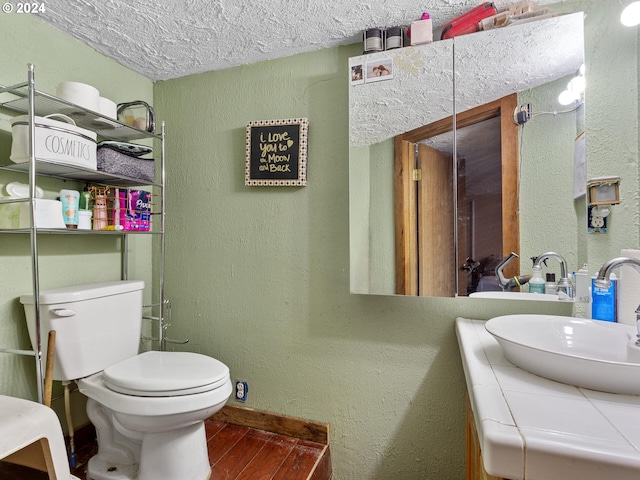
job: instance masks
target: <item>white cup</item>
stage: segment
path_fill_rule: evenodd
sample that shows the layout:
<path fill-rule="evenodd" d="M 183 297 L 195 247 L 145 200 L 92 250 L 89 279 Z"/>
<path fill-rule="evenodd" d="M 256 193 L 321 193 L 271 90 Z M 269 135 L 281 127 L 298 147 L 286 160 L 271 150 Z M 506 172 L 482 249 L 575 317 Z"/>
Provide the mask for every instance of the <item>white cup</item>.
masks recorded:
<path fill-rule="evenodd" d="M 91 222 L 92 218 L 92 210 L 78 210 L 79 218 L 78 229 L 87 230 L 91 230 L 92 226 Z"/>

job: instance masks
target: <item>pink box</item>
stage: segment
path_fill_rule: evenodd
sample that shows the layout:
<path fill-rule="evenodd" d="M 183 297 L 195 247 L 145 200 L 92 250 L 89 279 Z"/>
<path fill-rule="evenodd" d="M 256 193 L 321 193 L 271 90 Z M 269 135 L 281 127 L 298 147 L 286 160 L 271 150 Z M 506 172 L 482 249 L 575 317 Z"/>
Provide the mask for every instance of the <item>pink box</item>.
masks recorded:
<path fill-rule="evenodd" d="M 151 216 L 151 193 L 143 190 L 122 189 L 117 192 L 117 199 L 113 211 L 112 225 L 121 226 L 126 231 L 149 231 L 151 224 L 150 218 Z"/>
<path fill-rule="evenodd" d="M 433 31 L 432 20 L 431 18 L 422 20 L 412 22 L 410 26 L 410 45 L 416 45 L 430 43 L 433 41 Z"/>

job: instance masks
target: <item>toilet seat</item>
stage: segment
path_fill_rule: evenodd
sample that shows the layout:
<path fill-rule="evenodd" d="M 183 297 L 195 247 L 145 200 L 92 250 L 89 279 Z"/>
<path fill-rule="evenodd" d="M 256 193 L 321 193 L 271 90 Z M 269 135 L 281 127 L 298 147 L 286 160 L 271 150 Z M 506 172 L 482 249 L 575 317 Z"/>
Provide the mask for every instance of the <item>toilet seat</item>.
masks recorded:
<path fill-rule="evenodd" d="M 189 352 L 171 352 L 149 351 L 124 360 L 104 369 L 103 376 L 104 385 L 110 390 L 128 395 L 144 397 L 165 397 L 189 395 L 210 391 L 225 385 L 229 380 L 229 371 L 228 367 L 216 359 L 200 354 Z"/>

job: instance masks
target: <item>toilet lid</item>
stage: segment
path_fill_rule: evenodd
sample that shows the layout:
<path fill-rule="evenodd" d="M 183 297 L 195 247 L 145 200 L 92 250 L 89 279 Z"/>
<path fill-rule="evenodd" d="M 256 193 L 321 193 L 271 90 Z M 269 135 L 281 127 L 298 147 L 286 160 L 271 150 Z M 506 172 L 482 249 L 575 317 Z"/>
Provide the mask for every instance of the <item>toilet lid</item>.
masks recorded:
<path fill-rule="evenodd" d="M 200 354 L 188 352 L 168 352 L 150 351 L 124 360 L 106 368 L 103 372 L 103 379 L 106 387 L 116 392 L 138 396 L 173 396 L 194 394 L 209 391 L 224 385 L 229 379 L 229 371 L 228 367 L 216 359 Z"/>

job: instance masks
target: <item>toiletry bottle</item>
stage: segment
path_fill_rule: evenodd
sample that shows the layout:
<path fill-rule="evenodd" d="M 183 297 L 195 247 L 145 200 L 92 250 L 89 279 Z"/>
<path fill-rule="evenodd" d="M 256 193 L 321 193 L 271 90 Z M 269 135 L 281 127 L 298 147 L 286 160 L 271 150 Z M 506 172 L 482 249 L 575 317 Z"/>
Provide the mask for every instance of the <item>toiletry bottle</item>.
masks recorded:
<path fill-rule="evenodd" d="M 90 204 L 91 206 L 90 199 L 91 195 L 90 191 L 86 190 L 81 193 L 80 208 L 82 210 L 90 210 Z"/>
<path fill-rule="evenodd" d="M 545 282 L 542 276 L 542 267 L 536 264 L 533 268 L 533 273 L 531 278 L 528 283 L 529 283 L 529 293 L 538 293 L 545 294 Z"/>
<path fill-rule="evenodd" d="M 555 278 L 555 273 L 546 273 L 545 293 L 548 294 L 555 295 L 557 292 L 557 284 Z"/>
<path fill-rule="evenodd" d="M 80 192 L 74 190 L 62 189 L 60 192 L 60 200 L 62 204 L 62 209 L 63 217 L 66 227 L 70 229 L 77 229 L 79 220 L 78 209 L 79 211 L 79 206 Z"/>
<path fill-rule="evenodd" d="M 91 204 L 91 195 L 90 190 L 86 189 L 80 193 L 80 208 L 78 212 L 79 216 L 78 229 L 85 230 L 92 230 L 92 220 L 93 212 L 90 206 Z"/>
<path fill-rule="evenodd" d="M 106 195 L 103 191 L 95 194 L 94 200 L 93 215 L 93 230 L 102 230 L 108 226 Z"/>
<path fill-rule="evenodd" d="M 617 281 L 614 274 L 610 274 L 610 278 L 611 284 L 609 288 L 600 288 L 595 285 L 595 277 L 592 278 L 592 318 L 594 319 L 612 322 L 616 322 L 616 293 Z"/>
<path fill-rule="evenodd" d="M 575 274 L 574 282 L 575 286 L 575 297 L 578 302 L 590 303 L 591 299 L 590 283 L 588 273 L 588 268 L 585 263 Z"/>

